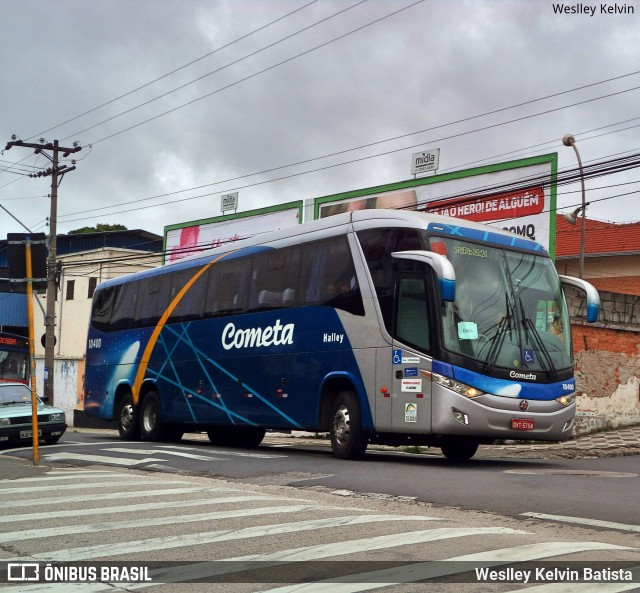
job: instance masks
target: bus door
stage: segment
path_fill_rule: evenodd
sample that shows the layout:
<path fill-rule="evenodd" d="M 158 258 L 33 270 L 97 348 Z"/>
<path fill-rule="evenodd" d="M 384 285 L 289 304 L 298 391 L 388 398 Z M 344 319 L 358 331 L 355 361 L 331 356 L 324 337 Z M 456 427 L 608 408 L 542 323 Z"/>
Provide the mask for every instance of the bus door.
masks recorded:
<path fill-rule="evenodd" d="M 425 267 L 424 271 L 400 272 L 397 277 L 395 287 L 392 356 L 391 355 L 392 391 L 391 399 L 392 415 L 391 423 L 393 432 L 402 433 L 431 433 L 431 358 L 425 355 L 431 350 L 431 335 L 429 319 L 428 294 L 429 284 Z"/>

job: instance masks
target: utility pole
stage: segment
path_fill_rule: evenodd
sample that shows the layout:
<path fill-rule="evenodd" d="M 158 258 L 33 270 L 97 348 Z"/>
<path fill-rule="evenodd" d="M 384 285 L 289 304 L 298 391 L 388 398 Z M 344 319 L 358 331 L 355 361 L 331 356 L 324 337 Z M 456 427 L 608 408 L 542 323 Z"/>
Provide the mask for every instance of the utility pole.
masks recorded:
<path fill-rule="evenodd" d="M 45 321 L 45 347 L 44 396 L 48 398 L 48 403 L 53 406 L 54 400 L 54 371 L 55 349 L 55 305 L 57 288 L 56 283 L 56 244 L 57 222 L 57 198 L 58 188 L 65 173 L 75 170 L 75 161 L 72 161 L 72 166 L 64 165 L 59 167 L 59 153 L 62 152 L 64 158 L 81 150 L 81 146 L 75 141 L 72 147 L 61 147 L 58 140 L 54 140 L 53 143 L 45 143 L 45 139 L 40 139 L 40 143 L 31 143 L 17 140 L 15 134 L 7 144 L 4 150 L 8 150 L 14 146 L 34 149 L 35 154 L 42 154 L 52 163 L 51 167 L 45 171 L 30 175 L 30 177 L 41 177 L 51 175 L 51 196 L 50 228 L 48 245 L 46 306 Z M 51 151 L 50 155 L 44 151 Z"/>

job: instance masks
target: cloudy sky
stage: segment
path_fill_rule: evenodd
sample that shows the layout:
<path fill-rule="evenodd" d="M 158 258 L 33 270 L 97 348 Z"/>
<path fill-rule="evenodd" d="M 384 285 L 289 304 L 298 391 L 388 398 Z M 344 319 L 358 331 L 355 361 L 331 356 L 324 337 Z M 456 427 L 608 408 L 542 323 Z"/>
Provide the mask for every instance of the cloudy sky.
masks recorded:
<path fill-rule="evenodd" d="M 440 172 L 558 151 L 560 170 L 577 166 L 574 152 L 560 143 L 566 131 L 574 133 L 585 164 L 640 151 L 640 41 L 640 1 L 608 3 L 618 14 L 601 14 L 601 3 L 561 3 L 548 0 L 181 0 L 3 0 L 1 20 L 0 142 L 3 147 L 13 134 L 23 141 L 58 140 L 64 147 L 78 141 L 77 169 L 65 176 L 59 190 L 58 233 L 101 223 L 117 223 L 161 234 L 166 225 L 220 215 L 220 195 L 238 190 L 241 211 L 408 179 L 412 152 L 440 147 Z M 25 176 L 49 166 L 47 159 L 16 146 L 0 155 L 0 204 L 33 231 L 47 231 L 50 179 Z M 623 222 L 640 220 L 637 191 L 640 174 L 636 170 L 587 181 L 590 218 Z M 579 186 L 560 188 L 558 207 L 569 208 L 580 202 Z M 4 211 L 0 210 L 0 237 L 24 229 Z"/>

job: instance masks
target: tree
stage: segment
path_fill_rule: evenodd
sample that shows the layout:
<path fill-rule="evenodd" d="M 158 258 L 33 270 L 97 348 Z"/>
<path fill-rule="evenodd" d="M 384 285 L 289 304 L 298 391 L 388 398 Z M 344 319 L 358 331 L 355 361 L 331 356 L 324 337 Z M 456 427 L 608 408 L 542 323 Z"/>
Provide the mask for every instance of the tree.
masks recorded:
<path fill-rule="evenodd" d="M 70 231 L 69 234 L 82 234 L 99 232 L 120 231 L 125 230 L 129 230 L 124 225 L 118 224 L 98 224 L 94 227 L 84 227 Z"/>

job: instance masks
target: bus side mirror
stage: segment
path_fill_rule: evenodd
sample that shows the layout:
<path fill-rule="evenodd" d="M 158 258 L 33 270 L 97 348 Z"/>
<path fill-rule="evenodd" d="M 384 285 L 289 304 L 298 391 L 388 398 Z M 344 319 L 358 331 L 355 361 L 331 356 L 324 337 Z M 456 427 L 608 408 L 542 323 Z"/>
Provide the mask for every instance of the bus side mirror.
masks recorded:
<path fill-rule="evenodd" d="M 401 252 L 395 252 L 391 254 L 393 258 L 402 259 L 407 259 L 421 262 L 432 268 L 436 274 L 439 283 L 442 300 L 451 302 L 455 301 L 456 287 L 456 282 L 455 271 L 451 263 L 447 257 L 430 251 L 403 251 Z"/>
<path fill-rule="evenodd" d="M 578 289 L 586 294 L 587 316 L 587 322 L 592 323 L 596 322 L 598 318 L 600 307 L 600 299 L 599 294 L 596 288 L 588 282 L 575 277 L 559 275 L 562 286 L 570 286 Z"/>

